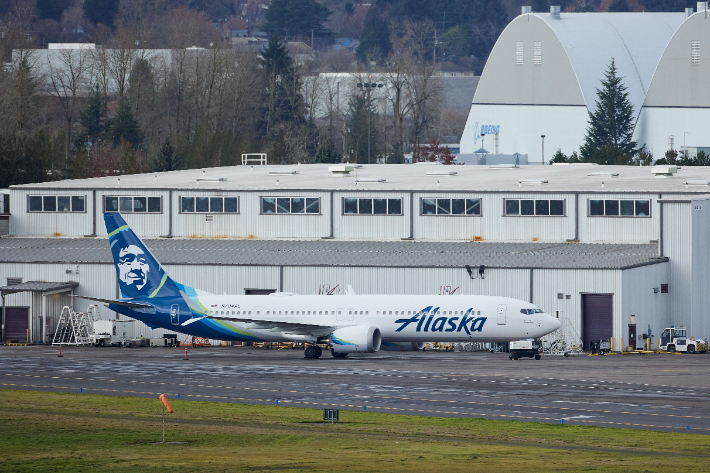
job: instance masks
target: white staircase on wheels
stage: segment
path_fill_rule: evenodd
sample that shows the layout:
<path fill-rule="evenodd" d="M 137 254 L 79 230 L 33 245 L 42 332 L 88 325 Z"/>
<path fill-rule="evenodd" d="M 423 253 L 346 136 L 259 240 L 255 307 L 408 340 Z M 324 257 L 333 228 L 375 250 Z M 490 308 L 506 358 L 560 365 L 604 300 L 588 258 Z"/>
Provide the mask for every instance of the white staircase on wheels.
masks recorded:
<path fill-rule="evenodd" d="M 90 340 L 89 336 L 93 329 L 93 310 L 88 315 L 80 312 L 76 312 L 70 307 L 64 306 L 61 313 L 54 336 L 52 345 L 90 345 Z"/>

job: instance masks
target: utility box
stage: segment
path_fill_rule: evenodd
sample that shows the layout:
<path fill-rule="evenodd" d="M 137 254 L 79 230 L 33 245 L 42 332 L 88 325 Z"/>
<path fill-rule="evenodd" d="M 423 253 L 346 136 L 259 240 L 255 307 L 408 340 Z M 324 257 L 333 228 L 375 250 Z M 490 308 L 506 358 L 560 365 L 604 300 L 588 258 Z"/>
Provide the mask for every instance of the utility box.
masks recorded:
<path fill-rule="evenodd" d="M 95 320 L 93 323 L 93 332 L 89 337 L 94 346 L 119 346 L 123 345 L 125 341 L 132 339 L 134 337 L 135 329 L 134 320 Z"/>

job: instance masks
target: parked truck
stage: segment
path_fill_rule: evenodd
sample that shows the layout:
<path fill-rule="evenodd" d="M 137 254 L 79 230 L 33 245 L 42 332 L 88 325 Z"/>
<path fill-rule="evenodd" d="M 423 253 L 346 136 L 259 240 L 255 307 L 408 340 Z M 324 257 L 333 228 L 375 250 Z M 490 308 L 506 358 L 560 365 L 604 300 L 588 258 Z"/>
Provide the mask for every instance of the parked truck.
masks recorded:
<path fill-rule="evenodd" d="M 685 327 L 677 327 L 671 326 L 663 331 L 660 337 L 659 350 L 670 352 L 701 353 L 707 352 L 708 348 L 708 341 L 701 339 L 687 338 L 687 332 Z"/>

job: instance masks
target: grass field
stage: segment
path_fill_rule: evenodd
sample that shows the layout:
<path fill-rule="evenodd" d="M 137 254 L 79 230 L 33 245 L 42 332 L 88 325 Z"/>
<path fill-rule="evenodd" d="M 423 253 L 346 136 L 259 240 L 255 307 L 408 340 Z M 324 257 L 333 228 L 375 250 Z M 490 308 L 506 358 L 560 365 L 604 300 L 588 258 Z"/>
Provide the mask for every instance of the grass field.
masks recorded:
<path fill-rule="evenodd" d="M 710 471 L 710 436 L 592 427 L 470 419 L 452 419 L 341 411 L 341 423 L 327 426 L 322 423 L 322 410 L 299 408 L 171 400 L 175 413 L 166 415 L 166 442 L 187 442 L 160 444 L 162 403 L 156 399 L 0 390 L 0 471 L 171 471 L 351 471 L 365 472 L 464 471 L 620 471 Z"/>

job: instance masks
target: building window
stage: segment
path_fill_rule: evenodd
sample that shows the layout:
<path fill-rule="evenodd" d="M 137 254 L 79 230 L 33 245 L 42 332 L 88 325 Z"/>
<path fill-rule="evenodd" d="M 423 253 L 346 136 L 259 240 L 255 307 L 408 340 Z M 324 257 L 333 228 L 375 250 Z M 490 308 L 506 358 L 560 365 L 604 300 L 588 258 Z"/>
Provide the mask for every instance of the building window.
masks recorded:
<path fill-rule="evenodd" d="M 541 65 L 542 59 L 541 46 L 541 42 L 534 42 L 534 65 Z"/>
<path fill-rule="evenodd" d="M 239 205 L 238 197 L 189 197 L 181 196 L 181 213 L 239 213 Z"/>
<path fill-rule="evenodd" d="M 62 195 L 58 196 L 53 196 L 41 195 L 43 196 L 30 195 L 28 198 L 28 212 L 86 212 L 85 201 L 85 196 L 66 196 Z"/>
<path fill-rule="evenodd" d="M 136 213 L 162 213 L 162 197 L 133 196 L 104 196 L 104 212 Z"/>
<path fill-rule="evenodd" d="M 505 216 L 565 216 L 564 200 L 553 200 L 543 199 L 539 200 L 525 199 L 505 199 Z"/>
<path fill-rule="evenodd" d="M 438 198 L 421 198 L 421 215 L 462 215 L 481 216 L 481 199 L 460 199 Z"/>
<path fill-rule="evenodd" d="M 261 197 L 261 214 L 320 214 L 320 198 L 290 197 Z"/>
<path fill-rule="evenodd" d="M 612 200 L 589 200 L 589 216 L 633 217 L 650 217 L 650 200 L 620 200 L 614 199 Z"/>
<path fill-rule="evenodd" d="M 523 46 L 523 42 L 519 41 L 520 42 L 516 42 L 516 52 L 515 50 L 516 56 L 516 65 L 523 65 L 523 50 L 524 52 Z"/>
<path fill-rule="evenodd" d="M 402 199 L 368 198 L 343 198 L 343 214 L 350 215 L 358 214 L 363 215 L 402 215 Z"/>
<path fill-rule="evenodd" d="M 700 63 L 700 41 L 698 40 L 691 40 L 691 65 L 699 65 Z"/>

